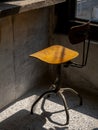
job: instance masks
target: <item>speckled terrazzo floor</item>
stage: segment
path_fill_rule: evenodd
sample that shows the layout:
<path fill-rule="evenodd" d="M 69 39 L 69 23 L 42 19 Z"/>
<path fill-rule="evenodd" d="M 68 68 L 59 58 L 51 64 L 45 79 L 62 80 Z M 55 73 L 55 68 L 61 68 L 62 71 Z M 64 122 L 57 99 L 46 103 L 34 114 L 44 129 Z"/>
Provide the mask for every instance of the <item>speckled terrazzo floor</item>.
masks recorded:
<path fill-rule="evenodd" d="M 98 97 L 92 94 L 88 95 L 88 93 L 84 93 L 84 92 L 81 93 L 83 98 L 83 106 L 79 107 L 78 104 L 78 98 L 70 93 L 66 93 L 65 95 L 68 103 L 69 108 L 70 120 L 69 125 L 65 126 L 62 126 L 66 119 L 66 115 L 65 115 L 63 106 L 61 101 L 57 96 L 53 95 L 51 95 L 51 97 L 44 102 L 42 99 L 36 107 L 35 113 L 34 115 L 30 115 L 30 111 L 31 105 L 34 101 L 45 89 L 41 90 L 38 88 L 35 89 L 32 90 L 34 91 L 27 93 L 24 97 L 20 99 L 15 103 L 14 103 L 0 113 L 0 130 L 98 130 Z M 45 105 L 44 110 L 41 106 L 41 101 L 44 105 L 45 102 Z"/>

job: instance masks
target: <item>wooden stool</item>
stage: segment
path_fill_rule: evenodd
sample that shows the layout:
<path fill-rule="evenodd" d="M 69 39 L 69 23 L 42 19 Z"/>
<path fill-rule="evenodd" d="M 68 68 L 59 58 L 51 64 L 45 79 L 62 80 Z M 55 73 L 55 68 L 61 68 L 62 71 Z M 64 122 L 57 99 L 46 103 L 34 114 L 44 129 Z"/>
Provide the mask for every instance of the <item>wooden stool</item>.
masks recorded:
<path fill-rule="evenodd" d="M 58 94 L 61 98 L 63 102 L 65 109 L 66 116 L 66 120 L 65 124 L 61 124 L 63 125 L 67 125 L 69 122 L 69 113 L 68 113 L 66 100 L 63 94 L 63 91 L 70 91 L 79 97 L 80 101 L 79 105 L 82 105 L 82 99 L 78 92 L 77 92 L 71 88 L 62 88 L 60 87 L 61 83 L 61 65 L 64 64 L 64 67 L 73 66 L 71 67 L 83 68 L 87 63 L 88 55 L 90 43 L 90 21 L 86 23 L 84 23 L 84 24 L 71 27 L 70 31 L 69 29 L 69 35 L 68 33 L 69 40 L 71 44 L 79 44 L 83 43 L 82 46 L 82 52 L 81 63 L 77 63 L 70 61 L 73 59 L 77 57 L 78 56 L 78 52 L 75 51 L 67 48 L 63 46 L 59 45 L 54 45 L 40 51 L 30 55 L 32 57 L 34 57 L 40 59 L 40 60 L 50 64 L 56 64 L 57 66 L 57 74 L 56 79 L 52 85 L 52 89 L 45 92 L 33 103 L 31 110 L 31 114 L 33 114 L 33 109 L 34 107 L 40 99 L 46 95 L 49 95 L 50 93 L 54 93 Z"/>
<path fill-rule="evenodd" d="M 63 91 L 70 91 L 79 97 L 80 101 L 80 103 L 78 104 L 82 105 L 82 99 L 78 92 L 77 92 L 71 88 L 62 88 L 60 87 L 61 79 L 61 66 L 63 63 L 67 63 L 65 64 L 68 65 L 71 63 L 70 61 L 75 58 L 79 55 L 77 51 L 72 50 L 60 45 L 54 45 L 52 46 L 51 46 L 47 48 L 42 50 L 30 55 L 32 57 L 34 57 L 40 60 L 50 64 L 56 64 L 57 66 L 57 74 L 56 79 L 52 85 L 52 89 L 45 92 L 33 103 L 31 110 L 31 114 L 33 114 L 33 109 L 34 107 L 38 102 L 41 98 L 52 93 L 54 93 L 58 94 L 61 98 L 63 102 L 65 110 L 66 116 L 66 122 L 62 125 L 67 125 L 69 122 L 69 113 L 67 107 L 68 109 L 67 105 L 66 100 L 63 94 Z"/>

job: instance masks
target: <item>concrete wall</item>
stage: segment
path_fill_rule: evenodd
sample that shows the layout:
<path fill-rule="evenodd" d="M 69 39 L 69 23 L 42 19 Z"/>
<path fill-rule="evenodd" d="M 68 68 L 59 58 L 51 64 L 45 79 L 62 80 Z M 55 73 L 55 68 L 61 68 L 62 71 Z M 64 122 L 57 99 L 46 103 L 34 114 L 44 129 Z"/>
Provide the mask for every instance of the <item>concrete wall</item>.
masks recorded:
<path fill-rule="evenodd" d="M 38 60 L 29 57 L 29 53 L 30 54 L 37 51 L 42 49 L 48 46 L 48 37 L 49 13 L 49 9 L 47 8 L 42 8 L 44 9 L 39 9 L 30 11 L 16 15 L 0 18 L 0 108 L 2 108 L 13 101 L 21 96 L 29 90 L 36 86 L 40 83 L 41 85 L 41 79 L 48 70 L 47 64 L 43 63 Z"/>

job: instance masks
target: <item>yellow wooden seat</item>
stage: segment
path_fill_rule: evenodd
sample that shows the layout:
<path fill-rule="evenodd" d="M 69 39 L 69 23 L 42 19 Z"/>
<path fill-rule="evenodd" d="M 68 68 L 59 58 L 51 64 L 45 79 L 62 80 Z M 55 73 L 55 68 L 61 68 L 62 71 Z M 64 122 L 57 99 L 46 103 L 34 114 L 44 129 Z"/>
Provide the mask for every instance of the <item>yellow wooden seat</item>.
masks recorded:
<path fill-rule="evenodd" d="M 35 53 L 34 53 L 29 56 L 37 58 L 45 62 L 52 64 L 59 64 L 67 62 L 73 59 L 79 55 L 79 53 L 75 51 L 64 47 L 65 46 L 58 45 L 55 45 L 51 46 Z"/>

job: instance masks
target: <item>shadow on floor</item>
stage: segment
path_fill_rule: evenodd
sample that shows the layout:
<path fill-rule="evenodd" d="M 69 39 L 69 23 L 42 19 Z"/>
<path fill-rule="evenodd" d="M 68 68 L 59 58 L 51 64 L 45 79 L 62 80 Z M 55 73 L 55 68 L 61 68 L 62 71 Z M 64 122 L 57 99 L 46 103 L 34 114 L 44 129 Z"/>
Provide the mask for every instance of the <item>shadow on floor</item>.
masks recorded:
<path fill-rule="evenodd" d="M 30 115 L 30 112 L 26 110 L 22 110 L 18 112 L 13 115 L 0 123 L 0 130 L 46 130 L 48 129 L 44 128 L 44 124 L 45 125 L 47 120 L 46 119 L 45 115 L 43 113 L 40 115 L 36 114 Z M 62 127 L 64 128 L 58 127 L 51 128 L 50 126 L 49 130 L 56 130 L 54 129 L 59 130 L 63 130 L 67 128 L 68 127 Z"/>
<path fill-rule="evenodd" d="M 51 115 L 54 114 L 56 115 L 58 112 L 62 117 L 62 112 L 64 112 L 64 111 L 63 107 L 60 111 L 58 110 L 57 112 L 56 106 L 59 105 L 63 105 L 62 101 L 59 98 L 59 97 L 54 94 L 55 95 L 51 95 L 49 99 L 48 97 L 48 101 L 54 102 L 52 103 L 55 104 L 52 108 L 54 112 L 54 113 L 48 111 L 48 113 L 43 107 L 43 103 L 44 105 L 45 100 L 43 100 L 41 107 L 37 108 L 40 110 L 41 109 L 43 113 L 42 112 L 39 116 L 38 114 L 30 115 L 30 112 L 26 110 L 22 110 L 16 113 L 10 117 L 6 119 L 0 123 L 0 130 L 47 130 L 46 128 L 47 127 L 43 128 L 45 127 L 43 126 L 47 124 L 47 120 L 55 126 L 49 129 L 48 130 L 64 130 L 69 128 L 65 127 L 62 128 L 62 125 L 58 122 L 54 122 L 58 120 L 52 120 Z M 78 112 L 85 114 L 94 118 L 98 119 L 98 97 L 97 97 L 93 95 L 89 95 L 88 93 L 81 92 L 81 94 L 83 98 L 83 106 L 78 107 L 79 101 L 78 97 L 69 92 L 65 92 L 64 94 L 66 98 L 68 105 L 69 109 L 72 109 Z M 34 100 L 32 95 L 36 95 L 36 99 L 37 97 L 37 96 L 41 95 L 41 93 L 45 92 L 46 88 L 41 90 L 38 87 L 37 89 L 27 94 L 23 97 L 18 100 L 19 101 L 28 97 L 32 96 L 31 101 L 33 104 Z M 51 104 L 48 104 L 47 100 L 46 102 L 46 106 Z M 92 130 L 98 130 L 98 128 L 94 127 L 96 128 Z M 64 120 L 66 120 L 66 116 L 65 114 Z M 50 105 L 50 109 L 51 111 L 51 107 Z M 60 113 L 61 111 L 61 115 Z"/>

